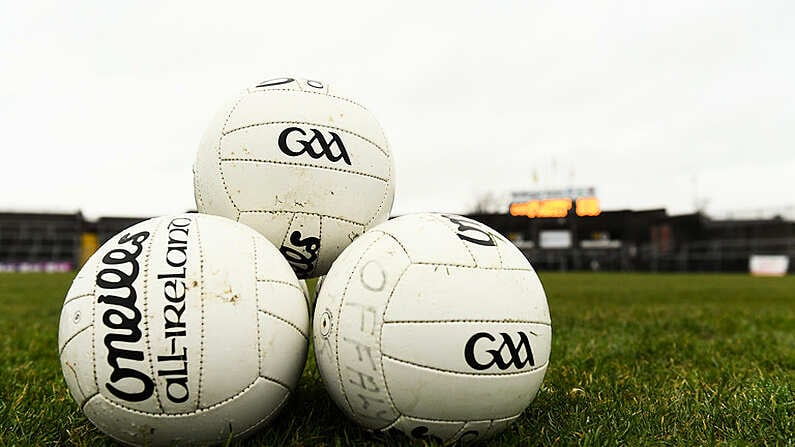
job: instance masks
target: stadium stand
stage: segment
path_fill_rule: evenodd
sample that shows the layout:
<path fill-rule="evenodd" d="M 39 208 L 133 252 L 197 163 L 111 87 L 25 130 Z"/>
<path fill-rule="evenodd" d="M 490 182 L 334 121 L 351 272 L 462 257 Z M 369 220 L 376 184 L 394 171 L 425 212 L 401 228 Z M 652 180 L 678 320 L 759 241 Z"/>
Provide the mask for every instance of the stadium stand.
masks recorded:
<path fill-rule="evenodd" d="M 66 271 L 76 269 L 106 240 L 123 229 L 145 219 L 141 218 L 101 218 L 95 222 L 87 221 L 80 212 L 72 214 L 29 213 L 0 213 L 0 271 Z"/>
<path fill-rule="evenodd" d="M 539 270 L 606 270 L 629 271 L 721 271 L 730 272 L 747 271 L 750 256 L 756 254 L 785 255 L 792 259 L 795 255 L 795 223 L 779 217 L 753 220 L 714 220 L 701 213 L 671 216 L 663 209 L 638 211 L 624 210 L 603 212 L 598 216 L 581 217 L 571 214 L 564 218 L 529 218 L 504 214 L 472 214 L 468 216 L 496 229 L 515 243 Z M 547 240 L 545 245 L 545 235 L 556 236 Z"/>
<path fill-rule="evenodd" d="M 72 270 L 79 263 L 80 245 L 80 236 L 83 230 L 84 220 L 81 213 L 69 214 L 25 213 L 1 213 L 0 218 L 0 270 L 7 271 Z"/>
<path fill-rule="evenodd" d="M 675 271 L 722 271 L 731 272 L 748 271 L 749 256 L 754 255 L 784 255 L 795 259 L 795 222 L 779 217 L 760 219 L 714 219 L 699 213 L 670 216 L 664 209 L 603 211 L 599 216 L 578 216 L 572 213 L 563 218 L 529 218 L 507 214 L 479 213 L 468 216 L 494 228 L 514 242 L 539 270 Z M 87 221 L 80 212 L 73 214 L 22 213 L 0 213 L 0 271 L 59 271 L 76 269 L 102 244 L 119 231 L 146 219 L 131 217 L 102 217 L 95 221 Z M 794 263 L 790 263 L 789 272 L 793 271 Z"/>

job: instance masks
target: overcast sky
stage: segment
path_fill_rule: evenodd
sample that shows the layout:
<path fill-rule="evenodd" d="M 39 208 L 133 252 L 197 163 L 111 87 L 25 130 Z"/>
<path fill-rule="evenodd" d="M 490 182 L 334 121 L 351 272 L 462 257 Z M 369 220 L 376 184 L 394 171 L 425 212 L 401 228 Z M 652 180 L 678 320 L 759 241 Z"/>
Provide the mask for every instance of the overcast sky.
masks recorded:
<path fill-rule="evenodd" d="M 604 209 L 667 207 L 670 213 L 691 212 L 697 199 L 710 211 L 795 206 L 795 1 L 517 2 L 347 2 L 338 0 L 314 4 L 295 2 L 168 2 L 0 2 L 0 129 L 3 137 L 0 210 L 82 211 L 89 217 L 117 215 L 146 216 L 194 209 L 191 167 L 200 136 L 211 116 L 226 98 L 264 79 L 288 75 L 318 79 L 367 106 L 380 121 L 390 142 L 398 173 L 394 214 L 416 211 L 468 211 L 482 194 L 572 186 L 595 186 Z"/>

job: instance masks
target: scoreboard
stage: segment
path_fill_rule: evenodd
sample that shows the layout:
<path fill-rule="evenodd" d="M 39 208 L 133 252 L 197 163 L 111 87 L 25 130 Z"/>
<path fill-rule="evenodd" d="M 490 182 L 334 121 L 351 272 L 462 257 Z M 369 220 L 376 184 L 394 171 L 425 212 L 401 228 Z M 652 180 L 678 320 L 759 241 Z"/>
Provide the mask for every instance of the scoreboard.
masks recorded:
<path fill-rule="evenodd" d="M 525 216 L 529 218 L 558 218 L 567 217 L 572 210 L 578 216 L 597 216 L 601 214 L 600 204 L 593 187 L 587 188 L 570 188 L 566 189 L 532 192 L 523 192 L 513 193 L 509 209 L 510 214 L 514 216 Z"/>

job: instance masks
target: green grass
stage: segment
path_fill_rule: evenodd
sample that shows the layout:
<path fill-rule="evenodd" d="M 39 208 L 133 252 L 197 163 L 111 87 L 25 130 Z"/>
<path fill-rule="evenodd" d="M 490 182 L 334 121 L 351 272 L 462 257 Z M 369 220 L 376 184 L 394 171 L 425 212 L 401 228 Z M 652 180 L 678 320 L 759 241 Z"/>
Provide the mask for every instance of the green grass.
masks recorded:
<path fill-rule="evenodd" d="M 548 296 L 553 322 L 553 341 L 551 363 L 541 392 L 520 420 L 488 445 L 738 445 L 795 445 L 795 278 L 753 278 L 743 275 L 541 274 Z M 113 445 L 109 439 L 93 428 L 70 397 L 61 376 L 56 344 L 60 305 L 72 275 L 1 274 L 0 279 L 0 445 Z M 372 443 L 403 446 L 411 441 L 399 434 L 370 434 L 345 419 L 326 395 L 311 354 L 299 388 L 280 416 L 260 433 L 242 443 L 246 445 L 342 445 Z"/>

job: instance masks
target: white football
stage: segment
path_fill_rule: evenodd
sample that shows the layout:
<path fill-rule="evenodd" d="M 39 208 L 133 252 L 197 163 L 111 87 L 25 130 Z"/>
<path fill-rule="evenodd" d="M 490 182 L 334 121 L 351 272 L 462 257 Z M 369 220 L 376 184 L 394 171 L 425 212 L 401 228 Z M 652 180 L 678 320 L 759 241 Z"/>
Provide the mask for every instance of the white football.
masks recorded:
<path fill-rule="evenodd" d="M 345 250 L 327 274 L 317 298 L 313 322 L 313 339 L 317 363 L 326 387 L 333 400 L 351 418 L 369 429 L 384 430 L 395 428 L 414 438 L 434 437 L 444 442 L 469 441 L 491 437 L 517 418 L 536 396 L 547 368 L 551 341 L 551 323 L 544 289 L 530 264 L 516 247 L 490 227 L 460 216 L 435 214 L 417 214 L 395 218 L 368 231 Z"/>
<path fill-rule="evenodd" d="M 333 261 L 350 242 L 367 229 L 385 220 L 391 210 L 395 190 L 394 166 L 387 141 L 379 124 L 371 113 L 360 104 L 331 90 L 327 84 L 311 80 L 283 78 L 264 82 L 243 92 L 223 106 L 208 127 L 200 143 L 194 167 L 194 190 L 197 207 L 200 212 L 224 216 L 249 225 L 267 237 L 289 261 L 299 278 L 316 277 L 326 273 Z"/>
<path fill-rule="evenodd" d="M 304 365 L 308 343 L 309 319 L 306 300 L 293 270 L 270 242 L 248 227 L 224 218 L 195 213 L 151 219 L 126 229 L 106 242 L 80 270 L 67 294 L 60 317 L 59 348 L 62 371 L 71 394 L 89 419 L 103 432 L 123 443 L 148 446 L 216 443 L 251 433 L 274 417 L 294 390 Z"/>

